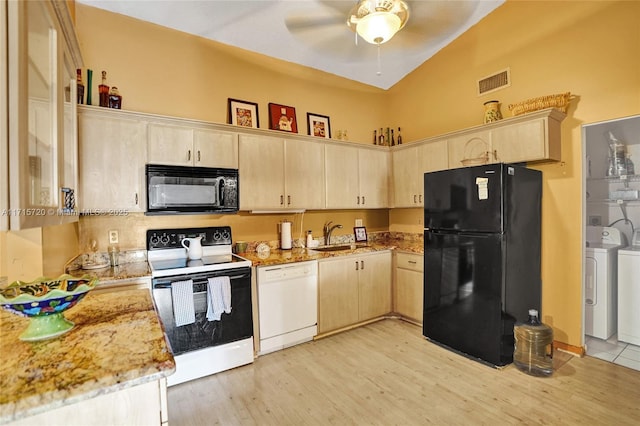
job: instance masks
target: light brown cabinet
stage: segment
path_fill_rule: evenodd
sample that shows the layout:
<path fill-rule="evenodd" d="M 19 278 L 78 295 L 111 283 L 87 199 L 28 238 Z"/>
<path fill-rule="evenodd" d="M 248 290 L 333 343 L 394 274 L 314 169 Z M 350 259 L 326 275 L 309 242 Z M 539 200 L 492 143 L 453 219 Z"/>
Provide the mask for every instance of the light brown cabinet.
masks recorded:
<path fill-rule="evenodd" d="M 310 141 L 302 141 L 255 135 L 240 135 L 239 144 L 239 171 L 241 184 L 240 201 L 240 210 L 322 209 L 325 205 L 324 196 L 324 147 L 322 143 Z"/>
<path fill-rule="evenodd" d="M 424 205 L 424 198 L 423 177 L 425 172 L 444 170 L 448 168 L 448 162 L 447 141 L 443 139 L 422 143 L 418 142 L 402 146 L 392 152 L 394 207 L 420 207 Z"/>
<path fill-rule="evenodd" d="M 318 330 L 320 334 L 336 330 L 387 314 L 391 311 L 391 252 L 387 251 L 322 260 L 318 262 L 319 272 L 319 307 Z"/>
<path fill-rule="evenodd" d="M 487 163 L 513 163 L 547 161 L 559 161 L 561 157 L 561 121 L 565 118 L 565 114 L 555 109 L 551 108 L 502 120 L 482 126 L 446 135 L 448 143 L 449 159 L 449 168 L 455 168 L 464 167 L 461 160 L 478 158 L 486 154 Z"/>
<path fill-rule="evenodd" d="M 113 210 L 122 210 L 122 212 L 143 212 L 145 208 L 145 174 L 147 123 L 134 115 L 99 107 L 79 107 L 80 183 L 79 204 L 84 211 L 98 213 Z"/>
<path fill-rule="evenodd" d="M 326 202 L 326 208 L 331 209 L 344 209 L 387 208 L 389 204 L 389 152 L 385 149 L 377 149 L 344 144 L 327 143 L 325 147 Z"/>
<path fill-rule="evenodd" d="M 396 252 L 396 256 L 394 286 L 394 311 L 400 315 L 416 322 L 422 323 L 423 313 L 423 298 L 424 294 L 423 285 L 423 255 Z"/>
<path fill-rule="evenodd" d="M 183 124 L 150 122 L 148 129 L 148 155 L 149 163 L 158 164 L 204 167 L 238 168 L 238 137 L 236 133 L 226 132 L 190 125 L 186 122 Z"/>

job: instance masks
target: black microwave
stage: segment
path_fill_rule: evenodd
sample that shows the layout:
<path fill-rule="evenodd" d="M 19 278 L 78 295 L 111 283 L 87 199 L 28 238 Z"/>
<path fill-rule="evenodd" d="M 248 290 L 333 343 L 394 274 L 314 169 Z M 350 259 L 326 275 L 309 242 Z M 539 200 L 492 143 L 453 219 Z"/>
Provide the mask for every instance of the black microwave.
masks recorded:
<path fill-rule="evenodd" d="M 239 208 L 239 175 L 237 169 L 177 166 L 145 164 L 146 184 L 147 215 L 160 214 L 189 214 L 236 213 Z"/>

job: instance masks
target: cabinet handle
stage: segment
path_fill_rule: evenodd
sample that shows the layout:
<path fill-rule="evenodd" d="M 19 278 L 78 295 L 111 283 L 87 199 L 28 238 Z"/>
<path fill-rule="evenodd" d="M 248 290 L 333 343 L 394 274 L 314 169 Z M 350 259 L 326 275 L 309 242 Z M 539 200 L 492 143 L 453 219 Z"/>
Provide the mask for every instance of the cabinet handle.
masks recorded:
<path fill-rule="evenodd" d="M 201 160 L 201 154 L 199 149 L 197 152 L 197 161 L 200 162 Z"/>
<path fill-rule="evenodd" d="M 415 261 L 408 261 L 409 264 L 414 264 L 414 265 L 418 263 Z"/>
<path fill-rule="evenodd" d="M 187 160 L 190 161 L 191 161 L 191 150 L 188 150 L 188 156 Z"/>
<path fill-rule="evenodd" d="M 360 196 L 357 196 L 357 205 L 360 205 Z"/>
<path fill-rule="evenodd" d="M 413 202 L 416 203 L 417 203 L 417 196 L 415 193 L 413 196 Z"/>
<path fill-rule="evenodd" d="M 358 261 L 355 261 L 356 271 L 357 271 L 359 270 L 359 266 Z"/>
<path fill-rule="evenodd" d="M 135 193 L 135 205 L 138 205 L 138 193 Z"/>
<path fill-rule="evenodd" d="M 364 262 L 362 259 L 360 262 L 361 266 L 361 270 L 364 270 Z"/>
<path fill-rule="evenodd" d="M 366 204 L 365 203 L 365 196 L 362 196 L 362 205 Z"/>
<path fill-rule="evenodd" d="M 284 205 L 284 196 L 282 195 L 280 195 L 280 205 Z"/>
<path fill-rule="evenodd" d="M 287 204 L 290 205 L 291 205 L 291 197 L 289 194 L 287 197 Z"/>
<path fill-rule="evenodd" d="M 420 193 L 419 198 L 419 202 L 422 203 L 423 201 L 422 200 L 422 196 Z"/>

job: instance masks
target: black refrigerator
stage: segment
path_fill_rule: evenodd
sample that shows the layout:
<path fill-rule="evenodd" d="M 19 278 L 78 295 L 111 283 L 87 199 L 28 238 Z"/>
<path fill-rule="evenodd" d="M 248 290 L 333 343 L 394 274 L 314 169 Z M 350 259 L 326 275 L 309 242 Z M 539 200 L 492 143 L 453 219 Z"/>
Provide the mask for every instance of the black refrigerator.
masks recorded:
<path fill-rule="evenodd" d="M 512 362 L 514 347 L 513 325 L 518 321 L 527 321 L 529 308 L 541 311 L 541 172 L 519 166 L 503 164 L 491 164 L 428 173 L 424 174 L 424 296 L 423 335 L 431 341 L 469 357 L 493 366 L 503 366 Z"/>

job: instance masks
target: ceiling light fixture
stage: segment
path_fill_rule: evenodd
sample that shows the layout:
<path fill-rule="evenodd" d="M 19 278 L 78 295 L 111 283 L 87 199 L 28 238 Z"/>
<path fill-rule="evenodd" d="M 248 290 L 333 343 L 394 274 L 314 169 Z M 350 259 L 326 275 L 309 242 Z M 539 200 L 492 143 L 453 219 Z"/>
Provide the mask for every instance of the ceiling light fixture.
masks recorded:
<path fill-rule="evenodd" d="M 378 46 L 390 40 L 398 31 L 404 27 L 409 17 L 409 10 L 407 4 L 401 0 L 359 0 L 355 7 L 350 11 L 347 23 L 350 29 L 354 31 L 367 42 Z"/>

